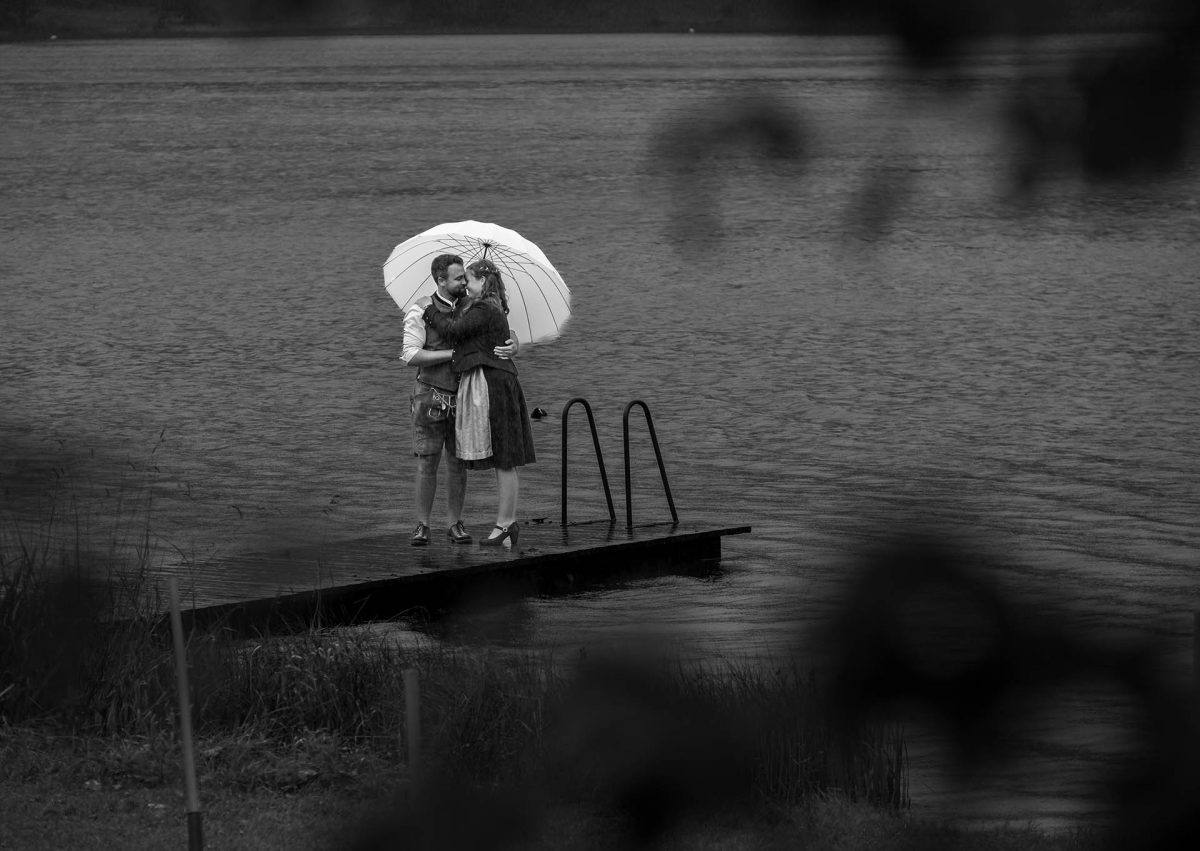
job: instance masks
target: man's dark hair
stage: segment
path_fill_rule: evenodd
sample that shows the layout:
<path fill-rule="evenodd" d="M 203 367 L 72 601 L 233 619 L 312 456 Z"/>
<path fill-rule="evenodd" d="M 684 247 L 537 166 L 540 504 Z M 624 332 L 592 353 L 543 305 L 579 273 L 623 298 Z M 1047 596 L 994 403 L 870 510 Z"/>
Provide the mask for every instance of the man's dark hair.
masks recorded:
<path fill-rule="evenodd" d="M 431 273 L 436 283 L 440 282 L 447 278 L 447 271 L 449 266 L 454 265 L 462 265 L 462 261 L 459 256 L 451 254 L 441 254 L 434 258 L 431 264 Z"/>

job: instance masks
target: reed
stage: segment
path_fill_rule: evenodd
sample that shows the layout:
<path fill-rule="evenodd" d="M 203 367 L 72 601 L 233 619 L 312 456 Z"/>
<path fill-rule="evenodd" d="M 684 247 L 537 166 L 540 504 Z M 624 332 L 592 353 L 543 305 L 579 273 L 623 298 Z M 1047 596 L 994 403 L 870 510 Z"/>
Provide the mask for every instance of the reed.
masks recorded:
<path fill-rule="evenodd" d="M 715 705 L 723 715 L 739 719 L 751 733 L 749 745 L 755 766 L 753 786 L 769 800 L 795 802 L 815 796 L 832 794 L 850 801 L 863 801 L 892 809 L 905 809 L 910 806 L 907 751 L 901 726 L 875 722 L 849 732 L 838 723 L 836 711 L 825 698 L 812 671 L 806 672 L 796 659 L 785 658 L 769 664 L 727 660 L 677 671 L 677 685 L 690 703 Z"/>
<path fill-rule="evenodd" d="M 147 581 L 153 553 L 149 530 L 148 496 L 130 504 L 119 497 L 111 528 L 97 531 L 78 510 L 70 478 L 59 472 L 40 505 L 40 520 L 32 522 L 9 511 L 0 514 L 0 721 L 11 723 L 43 719 L 75 729 L 120 733 L 146 726 L 148 717 L 169 715 L 169 701 L 146 675 L 170 660 L 164 649 L 148 638 L 140 619 L 159 604 Z"/>
<path fill-rule="evenodd" d="M 443 773 L 468 782 L 495 782 L 520 772 L 536 756 L 538 732 L 543 728 L 543 705 L 550 695 L 544 669 L 526 656 L 441 649 L 401 651 L 385 632 L 371 626 L 307 632 L 235 642 L 214 631 L 191 639 L 189 649 L 196 707 L 192 717 L 201 736 L 227 736 L 237 733 L 281 745 L 312 734 L 331 737 L 353 748 L 366 748 L 408 764 L 402 733 L 405 725 L 404 670 L 416 667 L 421 681 L 423 748 Z"/>

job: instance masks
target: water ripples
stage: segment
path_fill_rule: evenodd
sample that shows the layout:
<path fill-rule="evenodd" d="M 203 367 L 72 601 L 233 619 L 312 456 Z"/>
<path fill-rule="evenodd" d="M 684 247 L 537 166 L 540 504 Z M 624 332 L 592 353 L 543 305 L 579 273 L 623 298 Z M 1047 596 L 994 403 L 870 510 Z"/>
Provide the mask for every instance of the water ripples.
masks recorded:
<path fill-rule="evenodd" d="M 383 289 L 379 267 L 394 244 L 436 222 L 476 218 L 505 224 L 540 242 L 573 288 L 574 319 L 561 341 L 524 350 L 518 361 L 528 402 L 552 412 L 536 429 L 539 460 L 522 478 L 528 516 L 558 517 L 559 411 L 567 398 L 587 396 L 596 410 L 610 472 L 620 471 L 620 411 L 634 397 L 650 404 L 681 516 L 722 525 L 752 524 L 754 534 L 727 539 L 721 574 L 705 580 L 665 578 L 576 597 L 523 602 L 490 641 L 563 650 L 648 639 L 686 654 L 763 658 L 804 646 L 806 630 L 829 619 L 863 552 L 908 523 L 962 536 L 997 559 L 998 580 L 1092 624 L 1164 641 L 1177 660 L 1188 646 L 1196 583 L 1200 315 L 1193 250 L 1200 228 L 1194 180 L 1087 196 L 1065 190 L 1021 216 L 1002 199 L 995 98 L 1009 59 L 998 55 L 960 108 L 922 106 L 887 77 L 884 52 L 861 41 L 825 41 L 800 55 L 778 39 L 557 38 L 481 52 L 482 64 L 445 73 L 433 61 L 439 39 L 272 40 L 249 47 L 208 40 L 6 47 L 6 79 L 0 83 L 5 291 L 0 434 L 12 449 L 4 482 L 27 481 L 67 453 L 100 494 L 133 475 L 153 492 L 156 532 L 169 559 L 402 530 L 410 524 L 409 373 L 398 360 L 401 317 Z M 653 140 L 673 119 L 766 91 L 798 109 L 812 132 L 813 156 L 799 169 L 768 168 L 747 155 L 727 158 L 729 170 L 700 175 L 719 202 L 709 238 L 681 253 L 672 239 L 671 188 L 654 169 Z M 899 182 L 893 227 L 872 243 L 846 231 L 865 184 L 881 168 Z M 605 515 L 582 417 L 572 441 L 573 517 Z M 636 516 L 660 520 L 667 513 L 652 456 L 635 423 Z M 1046 746 L 1046 758 L 1097 748 L 1102 736 Z M 487 516 L 491 488 L 476 479 L 467 512 Z"/>

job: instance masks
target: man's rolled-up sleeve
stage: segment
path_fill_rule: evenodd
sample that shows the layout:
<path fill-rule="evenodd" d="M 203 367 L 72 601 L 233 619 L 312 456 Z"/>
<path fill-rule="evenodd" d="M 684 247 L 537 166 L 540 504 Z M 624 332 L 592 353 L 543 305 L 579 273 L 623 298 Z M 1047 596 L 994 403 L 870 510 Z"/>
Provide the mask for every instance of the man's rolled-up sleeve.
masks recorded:
<path fill-rule="evenodd" d="M 409 307 L 405 314 L 401 360 L 408 364 L 416 353 L 424 348 L 426 341 L 426 328 L 423 317 L 423 308 L 415 303 Z"/>

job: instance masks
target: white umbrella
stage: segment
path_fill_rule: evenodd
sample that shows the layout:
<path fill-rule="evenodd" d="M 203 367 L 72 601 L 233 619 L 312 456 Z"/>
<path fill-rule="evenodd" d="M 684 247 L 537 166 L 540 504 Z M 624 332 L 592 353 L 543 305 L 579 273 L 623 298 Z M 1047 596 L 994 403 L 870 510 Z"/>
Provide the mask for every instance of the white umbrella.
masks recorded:
<path fill-rule="evenodd" d="M 522 344 L 557 338 L 570 316 L 570 291 L 557 271 L 538 246 L 514 231 L 491 223 L 464 221 L 437 225 L 397 245 L 383 267 L 385 288 L 403 311 L 422 296 L 430 295 L 437 289 L 429 270 L 432 259 L 442 253 L 456 254 L 468 265 L 473 261 L 486 258 L 497 266 L 503 276 L 509 308 L 509 326 Z"/>

